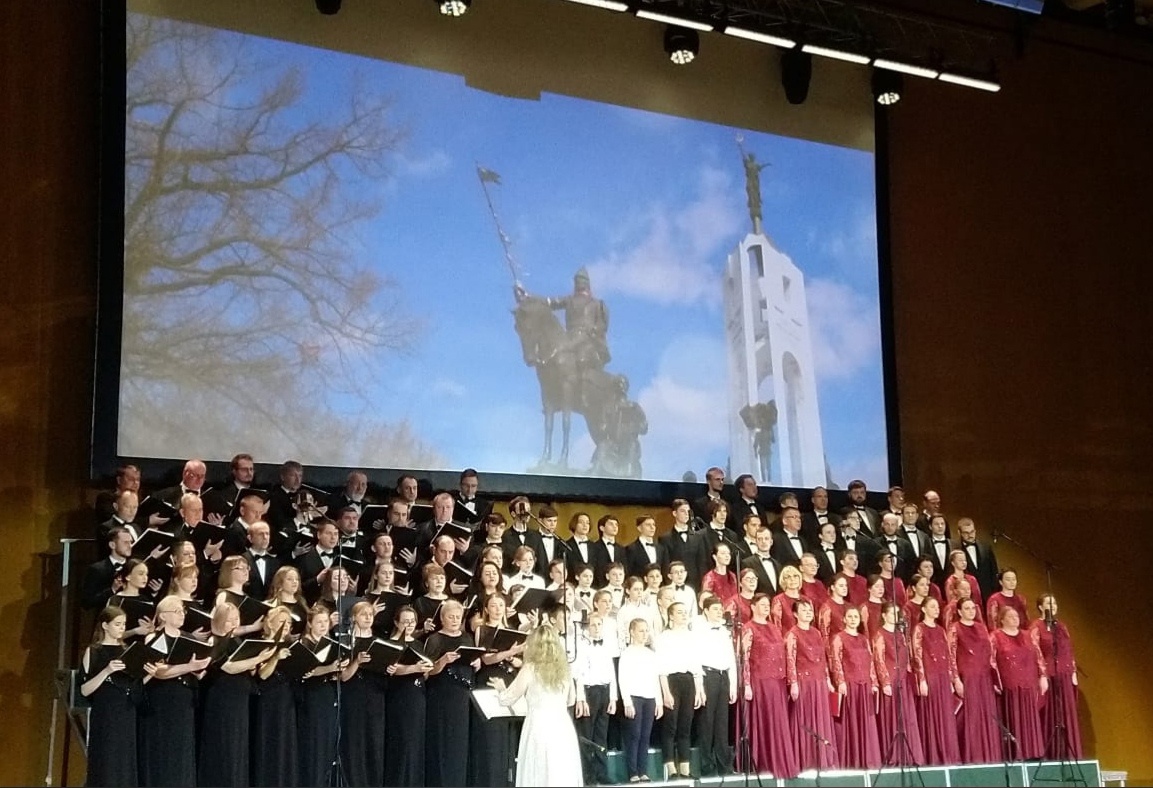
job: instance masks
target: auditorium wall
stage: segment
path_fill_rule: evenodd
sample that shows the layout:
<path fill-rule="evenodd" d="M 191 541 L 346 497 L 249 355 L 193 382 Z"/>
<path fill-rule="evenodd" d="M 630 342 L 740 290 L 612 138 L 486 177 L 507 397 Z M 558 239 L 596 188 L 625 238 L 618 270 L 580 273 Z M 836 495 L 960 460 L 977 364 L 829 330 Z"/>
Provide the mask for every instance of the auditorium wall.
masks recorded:
<path fill-rule="evenodd" d="M 1153 631 L 1135 609 L 1148 578 L 1143 527 L 1153 513 L 1144 482 L 1153 463 L 1148 412 L 1153 396 L 1153 355 L 1142 320 L 1148 207 L 1153 201 L 1153 129 L 1146 108 L 1153 103 L 1153 68 L 1038 40 L 1029 41 L 1023 57 L 1002 59 L 1003 92 L 995 96 L 912 80 L 891 121 L 893 287 L 904 479 L 910 490 L 939 489 L 949 515 L 972 514 L 986 536 L 997 526 L 1057 565 L 1052 579 L 1078 646 L 1086 740 L 1107 768 L 1125 768 L 1138 783 L 1153 780 L 1153 755 L 1144 744 L 1153 722 L 1153 684 L 1137 655 L 1153 653 Z M 0 5 L 3 143 L 0 159 L 0 270 L 6 296 L 0 350 L 0 517 L 6 582 L 0 584 L 0 704 L 4 717 L 2 784 L 36 784 L 44 779 L 59 579 L 50 560 L 62 536 L 89 534 L 87 465 L 96 295 L 98 26 L 96 4 L 69 0 L 13 0 Z M 1025 589 L 1036 590 L 1044 582 L 1042 562 L 1003 540 L 997 547 L 1002 563 L 1019 567 Z M 81 760 L 72 760 L 71 783 L 82 780 Z M 667 507 L 653 506 L 667 528 Z M 562 523 L 576 507 L 564 506 Z"/>

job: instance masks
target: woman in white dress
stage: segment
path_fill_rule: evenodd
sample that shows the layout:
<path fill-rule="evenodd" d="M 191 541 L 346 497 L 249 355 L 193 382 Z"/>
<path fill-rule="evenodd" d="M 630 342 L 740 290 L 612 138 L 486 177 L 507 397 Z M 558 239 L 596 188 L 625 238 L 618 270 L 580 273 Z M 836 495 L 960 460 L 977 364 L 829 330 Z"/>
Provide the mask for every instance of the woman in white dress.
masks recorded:
<path fill-rule="evenodd" d="M 520 738 L 515 782 L 515 786 L 583 786 L 582 763 L 576 734 L 569 707 L 575 700 L 575 693 L 565 649 L 560 637 L 551 625 L 545 624 L 535 629 L 527 638 L 523 655 L 524 665 L 512 684 L 506 687 L 502 679 L 493 677 L 488 684 L 500 692 L 500 703 L 509 707 L 522 697 L 526 697 L 527 713 Z"/>

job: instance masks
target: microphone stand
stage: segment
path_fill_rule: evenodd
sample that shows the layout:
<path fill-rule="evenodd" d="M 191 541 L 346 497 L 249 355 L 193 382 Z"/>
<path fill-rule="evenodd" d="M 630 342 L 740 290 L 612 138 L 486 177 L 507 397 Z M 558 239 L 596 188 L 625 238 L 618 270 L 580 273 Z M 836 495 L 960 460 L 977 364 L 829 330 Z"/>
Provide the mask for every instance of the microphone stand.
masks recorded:
<path fill-rule="evenodd" d="M 344 771 L 342 753 L 342 741 L 343 723 L 342 690 L 343 680 L 341 676 L 342 671 L 338 671 L 337 675 L 335 707 L 336 711 L 336 738 L 335 757 L 330 767 L 329 785 L 338 788 L 348 785 Z M 336 582 L 334 599 L 337 616 L 338 626 L 344 629 L 344 620 L 342 610 L 342 595 L 341 582 Z M 343 639 L 348 639 L 350 659 L 356 656 L 352 653 L 356 644 L 350 627 L 345 631 L 337 631 L 337 644 Z M 331 568 L 338 568 L 344 573 L 343 561 L 344 557 L 340 541 L 343 534 L 339 534 L 336 549 L 336 560 L 330 567 L 329 582 L 331 583 Z"/>
<path fill-rule="evenodd" d="M 832 747 L 831 742 L 817 732 L 805 725 L 801 724 L 801 727 L 806 734 L 812 738 L 814 742 L 813 746 L 816 751 L 815 766 L 815 788 L 820 788 L 821 784 L 821 761 L 819 747 L 821 746 Z"/>
<path fill-rule="evenodd" d="M 896 646 L 896 676 L 892 683 L 892 698 L 896 708 L 896 729 L 888 747 L 887 754 L 873 779 L 872 786 L 877 786 L 884 766 L 893 766 L 895 758 L 900 771 L 900 785 L 905 787 L 908 772 L 911 764 L 911 771 L 915 774 L 920 785 L 924 788 L 924 781 L 918 766 L 914 763 L 913 754 L 908 739 L 904 705 L 904 694 L 907 682 L 910 643 L 906 635 L 907 629 L 907 621 L 904 615 L 903 606 L 898 603 L 896 597 L 897 581 L 895 560 L 891 588 L 890 601 L 894 606 L 896 621 L 894 633 L 894 642 Z"/>
<path fill-rule="evenodd" d="M 734 603 L 733 629 L 736 643 L 737 707 L 736 712 L 737 755 L 743 768 L 744 787 L 748 788 L 751 772 L 758 786 L 762 786 L 760 775 L 753 763 L 749 727 L 750 701 L 745 699 L 743 682 L 746 674 L 745 669 L 747 659 L 743 646 L 743 636 L 745 629 L 745 622 L 742 616 L 740 602 Z M 722 776 L 721 785 L 725 784 Z"/>
<path fill-rule="evenodd" d="M 1004 725 L 995 712 L 989 712 L 990 716 L 996 723 L 1001 732 L 1002 746 L 1002 752 L 1005 757 L 1003 763 L 1005 774 L 1005 782 L 1006 788 L 1010 788 L 1011 784 L 1010 765 L 1013 761 L 1012 756 L 1014 748 L 1017 743 L 1017 739 L 1008 727 Z"/>

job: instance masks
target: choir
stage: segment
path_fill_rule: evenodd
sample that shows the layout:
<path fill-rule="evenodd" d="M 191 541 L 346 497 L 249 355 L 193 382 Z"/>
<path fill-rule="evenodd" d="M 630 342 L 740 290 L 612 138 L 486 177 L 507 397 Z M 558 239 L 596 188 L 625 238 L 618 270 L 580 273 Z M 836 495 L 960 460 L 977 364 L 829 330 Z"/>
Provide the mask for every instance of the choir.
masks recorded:
<path fill-rule="evenodd" d="M 98 524 L 103 556 L 83 577 L 83 603 L 97 612 L 94 639 L 80 659 L 80 691 L 91 703 L 88 785 L 512 785 L 517 751 L 516 775 L 560 784 L 609 782 L 606 750 L 622 748 L 629 782 L 647 782 L 649 742 L 659 744 L 664 777 L 693 778 L 749 769 L 787 779 L 806 769 L 938 765 L 1081 756 L 1074 646 L 1051 593 L 1038 596 L 1033 619 L 1012 569 L 997 573 L 993 552 L 976 542 L 972 520 L 959 521 L 960 542 L 948 541 L 943 516 L 899 505 L 881 515 L 857 501 L 840 515 L 827 510 L 827 494 L 819 487 L 804 518 L 789 497 L 774 524 L 748 500 L 673 501 L 670 532 L 656 539 L 656 516 L 639 517 L 637 542 L 621 546 L 617 518 L 601 517 L 594 540 L 588 514 L 574 515 L 568 541 L 556 532 L 557 512 L 517 497 L 505 516 L 476 498 L 476 471 L 462 473 L 460 494 L 442 493 L 422 512 L 404 476 L 385 506 L 367 501 L 361 473 L 325 505 L 323 492 L 303 485 L 299 464 L 286 463 L 273 490 L 255 491 L 237 482 L 213 492 L 185 486 L 167 493 L 167 508 L 126 490 L 114 496 L 113 517 Z M 551 715 L 566 702 L 583 746 L 575 778 L 562 755 L 542 766 L 551 741 L 539 726 L 528 749 L 470 700 L 484 686 L 549 705 Z M 544 623 L 564 650 L 569 669 L 537 675 L 525 666 L 526 639 Z M 990 576 L 1001 590 L 981 589 Z"/>

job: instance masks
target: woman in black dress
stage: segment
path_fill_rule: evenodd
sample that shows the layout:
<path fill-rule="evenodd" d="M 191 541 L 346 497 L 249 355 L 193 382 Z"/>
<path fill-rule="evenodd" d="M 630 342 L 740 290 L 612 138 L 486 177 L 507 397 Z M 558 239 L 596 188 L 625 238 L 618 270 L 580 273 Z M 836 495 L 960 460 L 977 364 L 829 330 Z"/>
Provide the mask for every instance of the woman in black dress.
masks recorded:
<path fill-rule="evenodd" d="M 330 773 L 336 756 L 337 740 L 336 688 L 340 670 L 347 664 L 331 658 L 330 651 L 339 647 L 329 638 L 331 609 L 319 603 L 310 608 L 308 615 L 308 627 L 302 640 L 305 647 L 321 657 L 322 665 L 304 676 L 297 689 L 297 737 L 299 749 L 297 784 L 301 786 L 328 786 Z"/>
<path fill-rule="evenodd" d="M 293 681 L 276 667 L 280 658 L 288 656 L 287 647 L 295 638 L 289 634 L 284 639 L 278 654 L 260 667 L 255 684 L 255 697 L 251 718 L 253 750 L 252 767 L 252 785 L 264 788 L 280 786 L 291 788 L 297 784 L 297 724 Z M 283 606 L 272 610 L 265 617 L 263 636 L 267 639 L 275 638 L 281 631 L 288 633 L 292 623 L 291 610 Z"/>
<path fill-rule="evenodd" d="M 441 623 L 440 615 L 442 606 L 449 597 L 445 592 L 447 580 L 444 568 L 434 563 L 427 563 L 422 570 L 422 577 L 426 593 L 415 600 L 413 605 L 418 617 L 418 637 L 424 638 L 434 633 Z"/>
<path fill-rule="evenodd" d="M 462 786 L 466 784 L 469 758 L 469 719 L 470 695 L 475 671 L 479 666 L 479 658 L 469 662 L 460 658 L 456 648 L 474 645 L 463 629 L 463 604 L 451 599 L 444 602 L 440 607 L 441 629 L 426 638 L 425 654 L 435 662 L 428 675 L 425 762 L 426 784 L 440 786 Z"/>
<path fill-rule="evenodd" d="M 140 785 L 152 788 L 182 788 L 196 783 L 196 699 L 198 679 L 210 662 L 209 656 L 180 665 L 172 666 L 161 663 L 146 664 L 145 701 L 138 716 L 138 748 Z M 185 618 L 185 608 L 181 598 L 170 594 L 158 603 L 156 617 L 158 630 L 167 640 L 179 637 Z"/>
<path fill-rule="evenodd" d="M 308 606 L 301 592 L 301 580 L 299 571 L 293 566 L 283 566 L 278 569 L 270 583 L 267 601 L 270 607 L 286 607 L 290 614 L 290 631 L 292 635 L 299 637 L 305 630 Z"/>
<path fill-rule="evenodd" d="M 124 649 L 123 636 L 126 626 L 126 616 L 120 608 L 111 606 L 103 609 L 98 617 L 92 642 L 82 656 L 80 693 L 91 703 L 87 757 L 88 766 L 86 786 L 138 786 L 136 739 L 134 735 L 137 714 L 136 708 L 142 692 L 139 680 L 131 679 L 123 673 L 126 664 L 117 658 Z"/>
<path fill-rule="evenodd" d="M 387 729 L 390 733 L 386 746 L 385 786 L 425 786 L 425 771 L 426 704 L 425 683 L 432 664 L 395 664 L 388 667 Z M 417 615 L 413 607 L 406 605 L 398 609 L 395 618 L 395 626 L 390 639 L 395 642 L 419 648 L 415 635 L 417 627 Z"/>
<path fill-rule="evenodd" d="M 383 784 L 384 777 L 387 679 L 385 673 L 370 665 L 370 659 L 366 651 L 375 639 L 372 630 L 376 610 L 370 602 L 358 601 L 351 608 L 353 653 L 349 666 L 342 672 L 342 721 L 341 752 L 347 784 L 354 786 L 378 786 Z"/>
<path fill-rule="evenodd" d="M 252 671 L 275 654 L 276 648 L 269 647 L 256 656 L 245 660 L 226 661 L 228 657 L 242 642 L 233 634 L 238 630 L 240 619 L 238 609 L 228 601 L 217 604 L 212 621 L 212 640 L 216 648 L 214 652 L 221 660 L 209 666 L 201 685 L 199 750 L 196 782 L 203 786 L 246 786 L 250 781 L 249 758 L 249 722 L 250 699 L 254 689 Z"/>
<path fill-rule="evenodd" d="M 219 571 L 217 583 L 218 591 L 215 598 L 214 617 L 223 603 L 228 603 L 237 608 L 242 604 L 246 596 L 244 589 L 249 580 L 250 568 L 248 561 L 242 556 L 237 555 L 224 558 Z M 263 625 L 264 616 L 247 625 L 240 625 L 239 613 L 235 628 L 229 631 L 228 636 L 233 637 L 246 636 L 261 632 Z"/>
<path fill-rule="evenodd" d="M 128 643 L 150 634 L 154 631 L 152 598 L 149 586 L 149 571 L 145 561 L 130 557 L 116 573 L 113 588 L 119 586 L 119 590 L 109 598 L 108 605 L 120 608 L 126 613 L 126 620 L 131 611 L 139 611 L 134 620 L 129 622 L 123 637 Z M 140 614 L 146 610 L 148 615 Z"/>
<path fill-rule="evenodd" d="M 510 746 L 508 724 L 506 720 L 489 720 L 473 706 L 470 710 L 470 767 L 469 786 L 506 786 L 510 784 L 508 770 Z M 481 666 L 476 675 L 475 687 L 488 687 L 490 679 L 499 678 L 506 686 L 511 685 L 522 665 L 521 655 L 525 647 L 521 644 L 505 651 L 488 653 L 481 657 Z M 483 608 L 484 617 L 474 629 L 476 645 L 481 646 L 485 627 L 509 627 L 506 616 L 507 600 L 502 593 L 492 593 L 485 598 Z"/>

